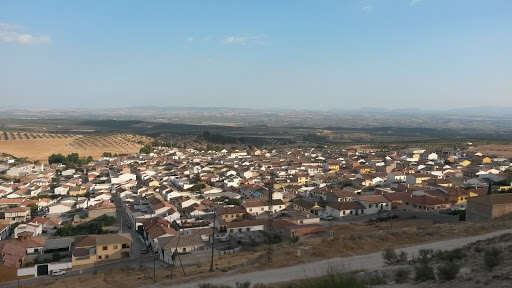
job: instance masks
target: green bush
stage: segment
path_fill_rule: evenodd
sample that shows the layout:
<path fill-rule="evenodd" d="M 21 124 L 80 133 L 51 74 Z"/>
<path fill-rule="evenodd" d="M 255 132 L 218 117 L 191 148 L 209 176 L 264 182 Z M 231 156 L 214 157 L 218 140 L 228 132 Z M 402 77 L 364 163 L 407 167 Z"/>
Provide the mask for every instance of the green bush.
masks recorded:
<path fill-rule="evenodd" d="M 428 264 L 430 261 L 434 254 L 434 250 L 432 249 L 420 249 L 418 255 L 417 260 L 421 263 L 423 263 Z"/>
<path fill-rule="evenodd" d="M 59 254 L 61 253 L 55 252 L 52 254 L 52 258 L 51 262 L 59 262 L 62 258 L 63 257 Z"/>
<path fill-rule="evenodd" d="M 486 266 L 491 269 L 496 266 L 497 266 L 502 263 L 501 252 L 503 252 L 499 249 L 495 247 L 491 247 L 486 249 L 483 256 Z"/>
<path fill-rule="evenodd" d="M 466 256 L 465 251 L 461 248 L 455 248 L 457 249 L 449 250 L 438 250 L 435 252 L 435 256 L 441 260 L 446 261 L 452 262 L 455 260 L 460 260 Z"/>
<path fill-rule="evenodd" d="M 448 262 L 441 265 L 437 267 L 439 274 L 440 278 L 444 279 L 445 280 L 451 280 L 455 279 L 460 269 L 460 265 L 454 262 Z"/>
<path fill-rule="evenodd" d="M 432 280 L 435 280 L 435 276 L 433 268 L 430 265 L 426 264 L 422 264 L 415 266 L 415 280 L 420 282 Z"/>
<path fill-rule="evenodd" d="M 402 264 L 406 262 L 407 262 L 408 254 L 404 251 L 399 252 L 401 253 L 396 253 L 395 249 L 387 248 L 382 251 L 382 257 L 384 260 L 385 264 L 390 265 Z"/>
<path fill-rule="evenodd" d="M 401 268 L 397 270 L 396 270 L 394 274 L 395 277 L 394 278 L 396 283 L 407 283 L 409 280 L 410 270 L 406 268 Z"/>
<path fill-rule="evenodd" d="M 326 275 L 318 278 L 311 278 L 305 279 L 296 284 L 289 285 L 290 287 L 297 288 L 329 288 L 333 287 L 342 288 L 365 288 L 369 286 L 368 281 L 354 274 L 338 269 L 334 267 L 329 267 Z"/>

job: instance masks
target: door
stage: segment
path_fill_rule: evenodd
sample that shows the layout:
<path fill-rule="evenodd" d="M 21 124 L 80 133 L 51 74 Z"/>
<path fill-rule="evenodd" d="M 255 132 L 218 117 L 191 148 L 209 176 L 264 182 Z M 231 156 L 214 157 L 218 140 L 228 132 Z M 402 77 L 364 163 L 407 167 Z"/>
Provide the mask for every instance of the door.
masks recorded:
<path fill-rule="evenodd" d="M 42 264 L 37 266 L 37 276 L 49 275 L 48 274 L 48 264 Z"/>

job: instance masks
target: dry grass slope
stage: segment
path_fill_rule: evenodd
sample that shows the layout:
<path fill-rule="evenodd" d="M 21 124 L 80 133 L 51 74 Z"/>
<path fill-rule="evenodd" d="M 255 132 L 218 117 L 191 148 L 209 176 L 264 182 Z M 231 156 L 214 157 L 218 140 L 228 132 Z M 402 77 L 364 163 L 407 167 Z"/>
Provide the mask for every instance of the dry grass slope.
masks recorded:
<path fill-rule="evenodd" d="M 61 154 L 66 155 L 72 153 L 77 153 L 81 156 L 91 156 L 95 159 L 99 158 L 105 152 L 124 154 L 136 153 L 143 145 L 152 141 L 150 137 L 128 134 L 87 135 L 52 134 L 46 133 L 18 132 L 12 132 L 0 131 L 0 153 L 5 153 L 13 155 L 20 158 L 26 157 L 32 160 L 46 161 L 51 154 Z"/>

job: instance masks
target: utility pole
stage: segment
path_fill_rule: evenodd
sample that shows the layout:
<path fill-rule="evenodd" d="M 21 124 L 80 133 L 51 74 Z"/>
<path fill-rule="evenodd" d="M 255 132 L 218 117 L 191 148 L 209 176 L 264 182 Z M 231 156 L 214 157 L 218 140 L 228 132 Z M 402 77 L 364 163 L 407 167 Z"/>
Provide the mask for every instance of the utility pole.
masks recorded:
<path fill-rule="evenodd" d="M 210 268 L 209 272 L 213 272 L 213 268 L 214 254 L 214 250 L 215 236 L 215 232 L 216 224 L 215 226 L 216 218 L 216 209 L 214 208 L 213 226 L 212 233 L 212 246 L 211 261 Z"/>
<path fill-rule="evenodd" d="M 154 272 L 153 279 L 156 279 L 156 256 L 152 257 L 154 258 Z"/>
<path fill-rule="evenodd" d="M 273 248 L 272 246 L 273 238 L 273 189 L 274 182 L 272 176 L 268 184 L 268 227 L 269 239 L 267 247 L 267 259 L 268 263 L 272 263 L 272 256 Z"/>

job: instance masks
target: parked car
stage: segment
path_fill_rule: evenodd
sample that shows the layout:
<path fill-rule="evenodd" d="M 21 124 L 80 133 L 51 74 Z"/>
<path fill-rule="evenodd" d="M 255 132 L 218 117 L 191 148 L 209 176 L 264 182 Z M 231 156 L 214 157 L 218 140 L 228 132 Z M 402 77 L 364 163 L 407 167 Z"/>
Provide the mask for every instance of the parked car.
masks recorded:
<path fill-rule="evenodd" d="M 51 275 L 54 276 L 64 275 L 66 272 L 62 270 L 56 269 L 57 270 L 52 270 Z"/>
<path fill-rule="evenodd" d="M 320 217 L 322 220 L 331 221 L 333 220 L 333 216 L 329 215 L 323 215 Z"/>
<path fill-rule="evenodd" d="M 229 241 L 229 236 L 225 235 L 227 236 L 224 236 L 218 237 L 218 240 L 221 242 L 225 242 Z"/>

